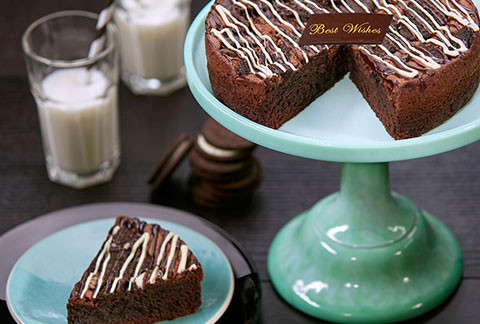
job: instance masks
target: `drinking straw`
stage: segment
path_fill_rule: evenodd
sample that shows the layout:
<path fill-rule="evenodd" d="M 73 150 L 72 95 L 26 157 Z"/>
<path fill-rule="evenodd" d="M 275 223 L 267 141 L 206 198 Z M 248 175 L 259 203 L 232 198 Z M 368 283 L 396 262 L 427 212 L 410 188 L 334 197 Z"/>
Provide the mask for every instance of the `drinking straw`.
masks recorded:
<path fill-rule="evenodd" d="M 107 0 L 106 4 L 99 14 L 97 22 L 96 27 L 97 32 L 95 38 L 92 42 L 89 49 L 88 58 L 93 57 L 102 51 L 105 43 L 105 37 L 104 37 L 106 30 L 107 25 L 112 19 L 115 8 L 115 0 Z"/>

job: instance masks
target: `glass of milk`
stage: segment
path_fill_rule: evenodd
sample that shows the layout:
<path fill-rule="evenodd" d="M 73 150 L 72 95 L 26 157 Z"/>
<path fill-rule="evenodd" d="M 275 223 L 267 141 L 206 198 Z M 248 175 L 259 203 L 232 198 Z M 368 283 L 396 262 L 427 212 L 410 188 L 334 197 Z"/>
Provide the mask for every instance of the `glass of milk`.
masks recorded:
<path fill-rule="evenodd" d="M 114 16 L 114 20 L 118 28 L 121 58 L 121 78 L 131 91 L 137 94 L 166 95 L 186 85 L 183 52 L 184 41 L 190 22 L 190 0 L 119 0 Z"/>
<path fill-rule="evenodd" d="M 63 11 L 46 16 L 34 22 L 23 35 L 22 41 L 31 90 L 37 105 L 47 169 L 50 180 L 68 186 L 79 189 L 109 181 L 112 177 L 120 161 L 118 106 L 119 59 L 116 41 L 116 30 L 114 24 L 109 24 L 105 33 L 105 45 L 101 53 L 88 58 L 89 46 L 96 35 L 96 14 L 80 11 Z"/>

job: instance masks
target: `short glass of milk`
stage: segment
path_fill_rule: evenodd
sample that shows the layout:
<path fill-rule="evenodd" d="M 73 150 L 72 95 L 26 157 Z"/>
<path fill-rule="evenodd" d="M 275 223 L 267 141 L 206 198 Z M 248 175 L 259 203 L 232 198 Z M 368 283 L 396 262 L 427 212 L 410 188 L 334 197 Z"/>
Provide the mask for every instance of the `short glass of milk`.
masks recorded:
<path fill-rule="evenodd" d="M 97 54 L 90 57 L 88 55 L 91 42 L 96 38 L 97 14 L 81 11 L 63 11 L 46 16 L 36 21 L 28 27 L 22 38 L 22 45 L 25 55 L 28 76 L 32 93 L 37 105 L 47 169 L 50 180 L 71 187 L 79 189 L 109 181 L 112 177 L 120 161 L 118 102 L 119 58 L 116 40 L 116 30 L 114 24 L 109 24 L 103 37 L 106 37 L 103 50 Z"/>
<path fill-rule="evenodd" d="M 118 0 L 114 20 L 118 28 L 121 58 L 121 79 L 134 94 L 166 95 L 186 85 L 183 53 L 184 41 L 190 22 L 190 0 Z"/>

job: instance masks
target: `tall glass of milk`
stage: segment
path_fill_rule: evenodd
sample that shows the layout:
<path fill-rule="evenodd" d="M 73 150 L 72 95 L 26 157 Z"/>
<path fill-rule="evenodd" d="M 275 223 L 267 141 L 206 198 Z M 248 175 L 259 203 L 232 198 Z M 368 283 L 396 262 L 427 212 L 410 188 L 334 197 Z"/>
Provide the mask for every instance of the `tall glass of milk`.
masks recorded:
<path fill-rule="evenodd" d="M 116 41 L 116 30 L 112 24 L 108 25 L 104 36 L 106 38 L 103 50 L 95 56 L 88 57 L 89 48 L 92 41 L 96 36 L 96 14 L 80 11 L 65 11 L 52 14 L 37 20 L 25 32 L 22 39 L 22 45 L 25 53 L 27 69 L 31 90 L 37 105 L 47 169 L 50 180 L 78 189 L 109 181 L 112 177 L 120 161 L 118 105 L 119 58 Z"/>
<path fill-rule="evenodd" d="M 183 55 L 184 40 L 190 21 L 190 0 L 120 0 L 113 18 L 118 28 L 121 58 L 121 79 L 129 87 L 131 91 L 137 94 L 143 94 L 166 95 L 186 85 Z"/>

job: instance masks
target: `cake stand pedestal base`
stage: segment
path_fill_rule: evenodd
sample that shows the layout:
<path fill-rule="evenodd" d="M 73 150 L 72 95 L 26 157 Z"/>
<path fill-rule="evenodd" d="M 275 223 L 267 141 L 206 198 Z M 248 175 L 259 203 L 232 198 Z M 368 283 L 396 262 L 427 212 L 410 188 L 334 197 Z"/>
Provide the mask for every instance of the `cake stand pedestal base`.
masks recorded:
<path fill-rule="evenodd" d="M 462 259 L 460 247 L 452 233 L 437 219 L 420 209 L 404 197 L 390 191 L 387 163 L 343 163 L 340 191 L 324 198 L 309 210 L 299 215 L 284 226 L 275 237 L 269 250 L 268 267 L 270 278 L 277 292 L 289 303 L 296 308 L 315 317 L 334 322 L 349 323 L 384 323 L 401 321 L 423 314 L 443 302 L 457 288 L 462 272 Z"/>

